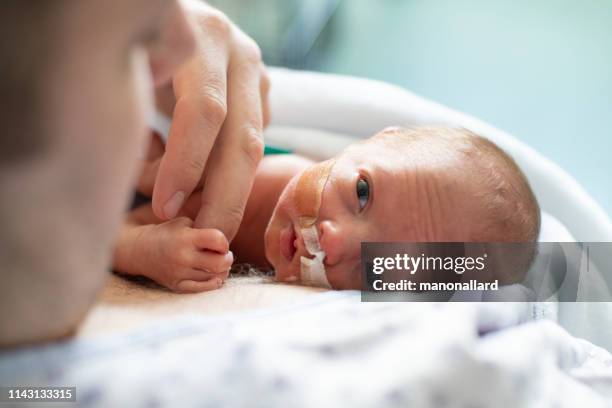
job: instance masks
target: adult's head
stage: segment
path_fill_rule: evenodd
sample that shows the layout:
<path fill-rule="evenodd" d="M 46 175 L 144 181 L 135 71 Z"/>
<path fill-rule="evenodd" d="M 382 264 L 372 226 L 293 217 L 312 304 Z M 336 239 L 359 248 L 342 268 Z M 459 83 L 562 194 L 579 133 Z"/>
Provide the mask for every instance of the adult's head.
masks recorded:
<path fill-rule="evenodd" d="M 137 173 L 137 159 L 145 141 L 147 116 L 152 108 L 152 83 L 163 83 L 191 53 L 194 46 L 191 26 L 177 0 L 3 0 L 0 21 L 0 119 L 4 134 L 0 141 L 0 262 L 2 268 L 0 331 L 0 346 L 64 336 L 84 314 L 104 281 L 114 238 Z"/>

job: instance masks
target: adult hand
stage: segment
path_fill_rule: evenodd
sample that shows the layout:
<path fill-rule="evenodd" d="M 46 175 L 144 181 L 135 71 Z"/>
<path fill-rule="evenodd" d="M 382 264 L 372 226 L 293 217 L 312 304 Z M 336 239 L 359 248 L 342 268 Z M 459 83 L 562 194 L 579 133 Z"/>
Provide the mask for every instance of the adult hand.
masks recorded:
<path fill-rule="evenodd" d="M 260 49 L 253 40 L 236 27 L 224 14 L 202 2 L 185 0 L 184 4 L 194 23 L 197 47 L 195 55 L 174 74 L 170 85 L 161 89 L 158 95 L 170 94 L 171 98 L 166 98 L 166 105 L 173 109 L 171 130 L 164 154 L 159 160 L 159 165 L 150 166 L 147 170 L 156 173 L 152 199 L 154 213 L 162 219 L 174 218 L 195 189 L 203 184 L 201 208 L 195 222 L 197 228 L 218 228 L 230 240 L 235 236 L 241 221 L 257 167 L 262 157 L 264 147 L 262 133 L 269 120 L 268 94 L 269 82 L 261 57 Z"/>

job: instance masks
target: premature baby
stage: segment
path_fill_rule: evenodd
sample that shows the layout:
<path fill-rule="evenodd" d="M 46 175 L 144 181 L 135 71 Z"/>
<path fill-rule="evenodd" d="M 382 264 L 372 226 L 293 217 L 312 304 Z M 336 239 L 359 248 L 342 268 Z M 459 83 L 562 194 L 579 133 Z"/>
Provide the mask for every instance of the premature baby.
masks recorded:
<path fill-rule="evenodd" d="M 511 158 L 491 142 L 467 130 L 442 127 L 428 127 L 415 129 L 389 128 L 366 140 L 353 144 L 332 159 L 318 163 L 293 155 L 266 156 L 259 166 L 240 229 L 231 244 L 219 230 L 192 228 L 192 221 L 200 208 L 199 193 L 192 194 L 181 213 L 182 217 L 164 223 L 154 216 L 149 203 L 130 211 L 120 234 L 114 256 L 114 269 L 127 274 L 147 276 L 162 285 L 179 292 L 195 292 L 220 288 L 233 261 L 273 267 L 277 281 L 302 283 L 341 289 L 361 289 L 360 243 L 365 241 L 388 242 L 536 242 L 540 226 L 540 210 L 526 178 Z"/>

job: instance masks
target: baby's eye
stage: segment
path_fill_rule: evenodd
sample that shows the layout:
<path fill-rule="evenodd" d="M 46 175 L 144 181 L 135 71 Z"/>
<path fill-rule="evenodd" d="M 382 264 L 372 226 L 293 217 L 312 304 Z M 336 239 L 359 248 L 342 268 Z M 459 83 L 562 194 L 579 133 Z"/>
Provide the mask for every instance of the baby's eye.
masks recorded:
<path fill-rule="evenodd" d="M 359 204 L 359 210 L 361 211 L 365 208 L 368 203 L 370 194 L 370 190 L 369 185 L 366 179 L 361 178 L 357 181 L 356 188 L 356 192 Z"/>

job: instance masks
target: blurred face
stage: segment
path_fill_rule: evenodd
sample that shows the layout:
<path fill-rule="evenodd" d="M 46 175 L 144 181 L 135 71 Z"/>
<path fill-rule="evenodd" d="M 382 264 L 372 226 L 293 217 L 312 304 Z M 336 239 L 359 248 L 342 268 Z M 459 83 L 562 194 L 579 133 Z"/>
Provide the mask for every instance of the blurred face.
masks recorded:
<path fill-rule="evenodd" d="M 317 222 L 320 244 L 326 255 L 324 262 L 328 281 L 334 289 L 361 289 L 360 242 L 407 241 L 405 242 L 436 241 L 444 227 L 444 238 L 452 241 L 454 236 L 460 233 L 462 221 L 454 219 L 447 203 L 458 188 L 446 175 L 454 172 L 453 157 L 431 156 L 422 146 L 398 139 L 394 129 L 380 133 L 372 138 L 349 147 L 336 158 L 328 180 L 323 190 Z M 288 281 L 293 276 L 300 277 L 300 256 L 310 257 L 305 249 L 298 222 L 300 216 L 295 197 L 315 196 L 316 192 L 300 181 L 301 173 L 291 180 L 281 195 L 266 232 L 265 239 L 267 258 L 275 269 L 277 280 Z M 326 162 L 312 166 L 327 166 Z"/>
<path fill-rule="evenodd" d="M 66 245 L 74 244 L 72 251 L 82 254 L 83 262 L 98 263 L 87 267 L 100 267 L 107 263 L 109 251 L 137 173 L 137 160 L 145 142 L 148 115 L 152 113 L 152 84 L 166 82 L 172 73 L 192 52 L 194 41 L 188 21 L 176 0 L 89 0 L 68 2 L 62 8 L 56 50 L 47 79 L 47 127 L 53 140 L 51 151 L 37 166 L 31 166 L 31 171 L 41 173 L 26 184 L 39 193 L 48 191 L 49 200 L 45 202 L 47 216 L 41 216 L 44 222 L 71 222 L 57 229 L 57 233 L 65 235 Z"/>

